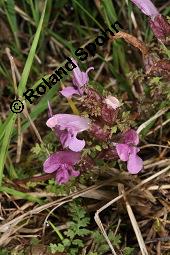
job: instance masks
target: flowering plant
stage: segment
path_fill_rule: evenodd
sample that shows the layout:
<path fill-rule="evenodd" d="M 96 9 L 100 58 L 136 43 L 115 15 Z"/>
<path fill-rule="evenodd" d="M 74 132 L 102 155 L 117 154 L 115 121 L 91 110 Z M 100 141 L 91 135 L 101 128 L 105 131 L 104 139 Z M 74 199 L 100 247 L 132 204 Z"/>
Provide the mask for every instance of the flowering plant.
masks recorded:
<path fill-rule="evenodd" d="M 92 67 L 88 68 L 86 72 L 82 72 L 73 58 L 72 62 L 78 67 L 73 70 L 72 86 L 64 88 L 60 93 L 66 98 L 70 98 L 74 95 L 79 95 L 79 99 L 82 103 L 82 110 L 86 116 L 79 116 L 72 114 L 61 114 L 61 113 L 53 115 L 50 104 L 49 105 L 49 118 L 46 123 L 47 126 L 53 130 L 59 139 L 63 150 L 53 153 L 44 163 L 44 171 L 47 173 L 56 173 L 56 182 L 60 184 L 66 183 L 70 178 L 79 176 L 80 172 L 75 170 L 75 165 L 81 162 L 82 158 L 81 151 L 85 148 L 86 144 L 85 139 L 82 140 L 76 137 L 84 131 L 90 135 L 90 139 L 104 142 L 107 144 L 108 150 L 113 151 L 114 149 L 114 157 L 123 161 L 127 161 L 127 168 L 130 174 L 136 174 L 143 169 L 143 160 L 136 154 L 139 152 L 139 148 L 135 147 L 139 144 L 139 137 L 135 130 L 131 129 L 125 131 L 124 133 L 115 135 L 121 137 L 119 142 L 113 144 L 113 135 L 112 130 L 113 126 L 116 122 L 120 109 L 122 105 L 116 97 L 109 95 L 105 97 L 101 95 L 95 90 L 88 86 L 89 77 L 88 76 L 88 71 L 95 69 Z M 102 158 L 106 159 L 104 149 Z M 114 160 L 111 156 L 110 159 Z"/>

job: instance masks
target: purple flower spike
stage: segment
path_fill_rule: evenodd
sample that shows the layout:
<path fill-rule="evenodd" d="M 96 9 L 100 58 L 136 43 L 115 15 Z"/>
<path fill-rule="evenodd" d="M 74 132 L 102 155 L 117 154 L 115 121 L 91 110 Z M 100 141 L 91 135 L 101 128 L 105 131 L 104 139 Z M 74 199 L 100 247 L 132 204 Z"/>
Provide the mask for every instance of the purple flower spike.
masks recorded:
<path fill-rule="evenodd" d="M 80 153 L 76 152 L 66 151 L 59 151 L 49 156 L 49 158 L 45 161 L 43 165 L 44 171 L 46 173 L 51 173 L 56 172 L 56 181 L 60 184 L 67 183 L 71 176 L 77 176 L 80 174 L 79 171 L 75 171 L 74 167 L 73 166 L 79 161 L 81 156 Z"/>
<path fill-rule="evenodd" d="M 67 148 L 67 147 L 71 150 L 76 152 L 80 151 L 84 148 L 85 144 L 85 142 L 86 141 L 77 139 L 77 134 L 89 128 L 90 120 L 87 118 L 81 117 L 76 115 L 66 114 L 57 114 L 52 117 L 48 119 L 47 123 L 46 123 L 48 127 L 52 128 L 56 128 L 55 129 L 60 138 L 60 140 L 63 146 L 63 148 Z"/>
<path fill-rule="evenodd" d="M 143 160 L 136 154 L 141 150 L 135 146 L 138 145 L 139 141 L 139 139 L 138 135 L 136 131 L 132 129 L 131 129 L 124 133 L 123 137 L 123 141 L 124 143 L 116 145 L 116 150 L 120 159 L 123 161 L 127 162 L 127 167 L 128 171 L 132 174 L 136 174 L 142 170 L 143 166 Z"/>
<path fill-rule="evenodd" d="M 82 72 L 78 66 L 76 61 L 72 58 L 71 59 L 72 61 L 77 67 L 73 69 L 73 78 L 72 80 L 74 85 L 72 86 L 67 87 L 63 89 L 60 93 L 67 98 L 71 98 L 73 94 L 78 94 L 76 95 L 82 96 L 84 92 L 85 87 L 86 85 L 89 81 L 88 73 L 89 71 L 95 69 L 92 67 L 88 68 L 86 72 Z"/>

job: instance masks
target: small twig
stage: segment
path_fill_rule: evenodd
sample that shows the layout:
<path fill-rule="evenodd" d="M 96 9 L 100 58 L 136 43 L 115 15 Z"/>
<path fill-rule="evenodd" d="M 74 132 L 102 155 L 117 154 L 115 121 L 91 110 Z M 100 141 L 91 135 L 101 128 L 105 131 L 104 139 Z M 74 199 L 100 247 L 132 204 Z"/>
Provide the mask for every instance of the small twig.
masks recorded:
<path fill-rule="evenodd" d="M 31 177 L 32 178 L 19 179 L 21 180 L 16 179 L 15 178 L 14 183 L 18 185 L 22 184 L 26 184 L 28 182 L 36 182 L 45 181 L 49 179 L 54 178 L 55 174 L 53 173 L 49 174 L 47 174 L 39 176 Z"/>
<path fill-rule="evenodd" d="M 25 101 L 23 101 L 24 105 L 24 108 L 23 113 L 26 118 L 28 118 L 28 119 L 30 122 L 31 126 L 33 129 L 40 143 L 44 145 L 45 148 L 48 155 L 50 155 L 50 153 L 48 149 L 46 148 L 44 143 L 43 140 L 42 140 L 40 135 L 35 125 L 28 112 L 27 107 Z"/>
<path fill-rule="evenodd" d="M 159 129 L 164 126 L 170 122 L 170 118 L 165 121 L 160 125 L 159 125 L 154 129 L 147 133 L 147 136 L 150 135 L 155 132 Z"/>
<path fill-rule="evenodd" d="M 161 145 L 155 144 L 147 144 L 140 147 L 140 149 L 142 149 L 150 147 L 160 147 L 168 149 L 170 149 L 170 146 Z"/>
<path fill-rule="evenodd" d="M 119 200 L 123 198 L 123 194 L 122 194 L 118 196 L 117 197 L 110 201 L 99 209 L 99 210 L 96 211 L 95 216 L 94 218 L 104 237 L 108 243 L 108 244 L 111 249 L 113 254 L 116 254 L 112 245 L 108 239 L 106 232 L 104 229 L 103 225 L 100 219 L 99 214 L 104 210 Z M 146 179 L 142 181 L 141 182 L 141 183 L 137 185 L 136 186 L 125 193 L 126 195 L 126 196 L 131 193 L 131 192 L 135 190 L 154 179 L 161 175 L 165 174 L 166 172 L 170 170 L 170 164 L 169 166 L 163 169 L 157 173 L 154 174 Z"/>
<path fill-rule="evenodd" d="M 145 128 L 153 121 L 155 120 L 161 116 L 165 113 L 170 109 L 170 107 L 168 107 L 163 109 L 162 109 L 159 111 L 153 116 L 145 122 L 138 127 L 137 132 L 138 134 Z"/>
<path fill-rule="evenodd" d="M 154 185 L 147 188 L 147 189 L 151 191 L 158 190 L 163 190 L 170 189 L 170 184 L 165 185 L 167 184 L 163 185 L 159 185 L 161 186 L 157 185 Z"/>
<path fill-rule="evenodd" d="M 142 54 L 144 57 L 149 54 L 149 50 L 142 41 L 141 41 L 134 36 L 131 35 L 125 32 L 119 32 L 114 36 L 112 38 L 113 42 L 116 39 L 123 38 L 124 40 L 140 50 L 142 53 Z"/>
<path fill-rule="evenodd" d="M 170 236 L 166 236 L 168 237 L 163 237 L 157 238 L 150 240 L 146 241 L 145 244 L 157 242 L 159 241 L 164 242 L 170 241 Z"/>
<path fill-rule="evenodd" d="M 121 183 L 121 188 L 123 196 L 126 206 L 127 211 L 133 227 L 134 231 L 136 235 L 136 237 L 138 241 L 138 242 L 142 255 L 148 255 L 147 249 L 146 248 L 145 243 L 143 239 L 142 235 L 137 222 L 131 207 L 128 201 L 125 193 L 124 187 Z"/>
<path fill-rule="evenodd" d="M 13 57 L 10 52 L 10 50 L 11 49 L 7 48 L 5 50 L 10 62 L 12 75 L 14 90 L 16 96 L 17 94 L 17 85 L 15 72 L 14 68 L 15 64 Z"/>
<path fill-rule="evenodd" d="M 144 168 L 145 170 L 150 168 L 158 166 L 161 167 L 168 165 L 170 165 L 170 159 L 165 159 L 163 160 L 159 160 L 156 162 L 155 163 L 156 160 L 154 160 L 154 162 L 150 164 L 144 165 Z"/>

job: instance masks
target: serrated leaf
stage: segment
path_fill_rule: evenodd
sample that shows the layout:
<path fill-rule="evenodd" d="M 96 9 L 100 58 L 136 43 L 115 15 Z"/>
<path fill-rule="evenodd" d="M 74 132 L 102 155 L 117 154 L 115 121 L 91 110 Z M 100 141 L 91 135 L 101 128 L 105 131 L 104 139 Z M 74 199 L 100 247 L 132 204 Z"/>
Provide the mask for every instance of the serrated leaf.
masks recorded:
<path fill-rule="evenodd" d="M 133 255 L 134 253 L 134 248 L 129 247 L 125 247 L 123 253 L 123 255 Z"/>
<path fill-rule="evenodd" d="M 58 243 L 60 244 L 56 244 L 50 243 L 50 249 L 52 254 L 55 254 L 57 252 L 64 252 L 65 248 L 63 245 L 64 244 Z"/>
<path fill-rule="evenodd" d="M 77 231 L 77 235 L 82 236 L 82 237 L 86 235 L 88 235 L 92 232 L 90 230 L 86 229 L 80 229 Z"/>
<path fill-rule="evenodd" d="M 84 247 L 84 245 L 82 241 L 83 240 L 78 239 L 74 239 L 76 240 L 73 240 L 72 244 L 73 244 L 80 247 Z"/>
<path fill-rule="evenodd" d="M 70 229 L 66 231 L 65 230 L 64 234 L 69 237 L 71 238 L 69 239 L 73 239 L 75 235 L 74 231 Z"/>
<path fill-rule="evenodd" d="M 62 240 L 63 245 L 66 247 L 70 246 L 71 245 L 71 241 L 67 238 L 66 238 Z"/>
<path fill-rule="evenodd" d="M 81 219 L 81 221 L 79 223 L 79 227 L 85 227 L 89 224 L 90 220 L 89 218 L 83 218 L 85 219 Z"/>

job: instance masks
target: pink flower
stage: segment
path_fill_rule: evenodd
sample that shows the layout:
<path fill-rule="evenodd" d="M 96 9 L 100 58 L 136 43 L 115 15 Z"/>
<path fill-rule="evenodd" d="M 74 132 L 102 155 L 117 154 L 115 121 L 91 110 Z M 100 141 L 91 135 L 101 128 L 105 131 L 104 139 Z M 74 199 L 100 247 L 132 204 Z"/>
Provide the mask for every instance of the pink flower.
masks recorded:
<path fill-rule="evenodd" d="M 138 7 L 145 15 L 149 16 L 150 20 L 149 21 L 150 26 L 158 40 L 159 40 L 165 43 L 168 43 L 167 39 L 169 39 L 166 37 L 170 36 L 170 25 L 166 19 L 159 13 L 157 9 L 154 5 L 150 0 L 131 0 L 134 4 L 138 6 Z"/>
<path fill-rule="evenodd" d="M 84 92 L 84 89 L 86 85 L 89 81 L 88 74 L 89 71 L 94 69 L 94 67 L 92 67 L 88 68 L 86 72 L 82 72 L 78 66 L 76 62 L 72 57 L 71 59 L 72 61 L 77 67 L 73 69 L 73 86 L 70 86 L 63 89 L 60 93 L 67 98 L 73 97 L 71 96 L 74 94 L 76 94 L 82 96 Z"/>
<path fill-rule="evenodd" d="M 57 172 L 56 173 L 56 182 L 58 182 L 60 184 L 67 183 L 71 176 L 77 176 L 80 174 L 79 171 L 75 171 L 74 167 L 73 167 L 80 159 L 80 153 L 68 151 L 59 151 L 49 156 L 49 158 L 43 163 L 44 172 L 49 173 Z"/>
<path fill-rule="evenodd" d="M 71 150 L 77 152 L 77 151 L 81 151 L 84 147 L 85 146 L 85 142 L 86 141 L 77 139 L 77 134 L 89 128 L 90 121 L 88 118 L 82 117 L 76 115 L 68 114 L 57 114 L 48 119 L 47 123 L 46 123 L 48 127 L 53 128 L 55 128 L 55 130 L 59 136 L 60 138 L 60 140 L 63 146 L 63 148 L 67 148 L 67 147 Z"/>
<path fill-rule="evenodd" d="M 138 145 L 139 141 L 139 139 L 138 135 L 136 131 L 132 129 L 131 129 L 124 133 L 123 138 L 123 142 L 125 143 L 117 144 L 116 146 L 116 150 L 120 159 L 123 161 L 127 161 L 127 167 L 128 171 L 132 174 L 136 174 L 140 171 L 142 170 L 143 164 L 143 160 L 136 154 L 141 150 L 135 146 Z"/>

